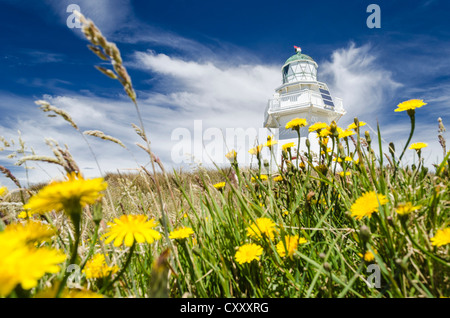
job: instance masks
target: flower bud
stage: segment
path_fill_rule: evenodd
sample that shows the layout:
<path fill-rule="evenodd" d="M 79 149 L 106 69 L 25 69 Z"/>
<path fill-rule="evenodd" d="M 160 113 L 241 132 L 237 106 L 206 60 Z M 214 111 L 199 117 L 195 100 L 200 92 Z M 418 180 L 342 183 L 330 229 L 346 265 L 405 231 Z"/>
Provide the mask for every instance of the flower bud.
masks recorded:
<path fill-rule="evenodd" d="M 93 205 L 93 211 L 92 215 L 94 223 L 97 225 L 101 222 L 103 214 L 102 209 L 102 205 L 99 203 Z"/>
<path fill-rule="evenodd" d="M 339 143 L 338 146 L 338 153 L 340 158 L 344 158 L 346 157 L 343 145 L 341 144 L 343 143 Z"/>
<path fill-rule="evenodd" d="M 336 132 L 337 130 L 337 126 L 335 121 L 332 121 L 330 125 L 329 126 L 330 131 L 332 134 Z"/>
<path fill-rule="evenodd" d="M 362 241 L 364 243 L 369 241 L 371 237 L 371 233 L 369 228 L 365 225 L 362 225 L 360 228 L 360 237 Z"/>
<path fill-rule="evenodd" d="M 369 131 L 365 131 L 365 138 L 368 144 L 370 145 L 371 141 L 371 139 Z"/>

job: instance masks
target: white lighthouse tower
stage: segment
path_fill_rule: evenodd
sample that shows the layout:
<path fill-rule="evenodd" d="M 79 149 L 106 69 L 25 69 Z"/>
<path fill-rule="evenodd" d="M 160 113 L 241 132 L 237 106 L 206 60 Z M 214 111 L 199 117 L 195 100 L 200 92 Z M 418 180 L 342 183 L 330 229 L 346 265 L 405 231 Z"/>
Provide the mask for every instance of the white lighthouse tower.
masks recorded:
<path fill-rule="evenodd" d="M 337 121 L 345 114 L 342 99 L 331 96 L 328 87 L 325 83 L 317 81 L 317 73 L 318 65 L 310 56 L 303 54 L 300 47 L 294 46 L 296 54 L 287 59 L 282 68 L 282 85 L 276 88 L 272 98 L 268 102 L 265 112 L 264 123 L 264 127 L 272 129 L 278 129 L 279 149 L 281 149 L 281 145 L 292 141 L 297 142 L 298 136 L 296 132 L 289 129 L 285 129 L 286 124 L 291 120 L 295 118 L 305 118 L 309 125 L 300 129 L 300 134 L 302 138 L 301 144 L 301 149 L 305 151 L 304 143 L 309 134 L 308 127 L 317 122 L 324 122 L 329 124 L 333 121 Z M 277 158 L 281 157 L 280 151 L 278 151 Z M 311 145 L 318 143 L 311 140 Z"/>

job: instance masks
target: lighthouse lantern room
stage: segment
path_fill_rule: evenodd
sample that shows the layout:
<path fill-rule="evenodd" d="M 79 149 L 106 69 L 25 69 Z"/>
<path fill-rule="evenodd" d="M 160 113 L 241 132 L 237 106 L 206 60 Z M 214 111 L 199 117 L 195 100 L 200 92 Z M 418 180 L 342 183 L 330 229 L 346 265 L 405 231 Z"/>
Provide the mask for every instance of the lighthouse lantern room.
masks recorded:
<path fill-rule="evenodd" d="M 264 121 L 264 127 L 268 128 L 279 129 L 278 133 L 278 137 L 280 141 L 288 139 L 297 138 L 297 132 L 285 129 L 285 125 L 291 120 L 295 118 L 305 118 L 309 124 L 300 130 L 301 136 L 308 137 L 308 127 L 317 122 L 324 122 L 329 124 L 333 121 L 338 121 L 345 113 L 342 99 L 331 96 L 328 86 L 325 83 L 317 81 L 317 73 L 318 65 L 310 56 L 303 54 L 300 47 L 294 46 L 296 53 L 285 62 L 281 70 L 282 74 L 282 85 L 276 88 L 272 98 L 268 102 L 265 112 Z"/>

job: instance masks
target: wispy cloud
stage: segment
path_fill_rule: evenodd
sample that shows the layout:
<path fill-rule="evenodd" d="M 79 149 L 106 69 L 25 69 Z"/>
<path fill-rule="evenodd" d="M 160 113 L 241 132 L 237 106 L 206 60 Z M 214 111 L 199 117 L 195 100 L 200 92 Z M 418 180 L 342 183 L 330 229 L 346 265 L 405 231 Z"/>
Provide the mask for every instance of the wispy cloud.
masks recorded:
<path fill-rule="evenodd" d="M 130 0 L 94 0 L 96 1 L 88 0 L 45 0 L 45 2 L 54 12 L 59 17 L 60 23 L 66 25 L 67 19 L 71 13 L 66 11 L 69 5 L 74 4 L 78 5 L 81 11 L 85 16 L 94 20 L 96 24 L 105 34 L 109 34 L 113 33 L 124 25 L 130 22 L 133 14 Z M 73 30 L 78 31 L 75 27 Z"/>
<path fill-rule="evenodd" d="M 334 51 L 331 56 L 331 60 L 323 62 L 320 66 L 320 72 L 319 74 L 330 87 L 331 92 L 336 96 L 343 98 L 345 108 L 347 112 L 344 121 L 352 122 L 354 117 L 357 117 L 361 120 L 367 121 L 374 115 L 380 115 L 386 105 L 383 103 L 388 99 L 392 97 L 401 84 L 395 81 L 391 72 L 383 68 L 377 61 L 377 53 L 372 48 L 370 44 L 366 44 L 358 47 L 352 42 L 347 48 L 342 48 Z"/>

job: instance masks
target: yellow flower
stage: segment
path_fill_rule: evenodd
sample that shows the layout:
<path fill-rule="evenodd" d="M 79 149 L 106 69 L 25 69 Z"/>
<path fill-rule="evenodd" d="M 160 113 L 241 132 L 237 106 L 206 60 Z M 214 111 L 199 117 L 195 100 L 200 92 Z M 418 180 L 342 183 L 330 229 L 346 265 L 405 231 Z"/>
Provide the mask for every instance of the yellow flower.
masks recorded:
<path fill-rule="evenodd" d="M 270 138 L 269 140 L 269 137 L 265 145 L 263 145 L 271 149 L 271 147 L 277 144 L 279 142 L 275 140 L 274 140 Z"/>
<path fill-rule="evenodd" d="M 66 258 L 65 254 L 57 250 L 45 247 L 37 248 L 32 244 L 27 244 L 21 238 L 4 231 L 0 233 L 0 297 L 7 297 L 19 283 L 23 289 L 27 290 L 37 286 L 38 282 L 46 273 L 50 273 L 54 274 L 60 271 L 58 264 L 62 263 Z"/>
<path fill-rule="evenodd" d="M 237 157 L 237 154 L 235 150 L 232 150 L 226 154 L 225 157 L 231 161 L 235 161 Z"/>
<path fill-rule="evenodd" d="M 328 126 L 328 124 L 321 122 L 317 122 L 315 123 L 308 128 L 309 132 L 320 131 L 323 129 L 327 128 Z"/>
<path fill-rule="evenodd" d="M 300 127 L 304 127 L 307 126 L 307 122 L 306 119 L 302 118 L 294 118 L 286 124 L 285 129 L 299 130 Z"/>
<path fill-rule="evenodd" d="M 294 142 L 291 142 L 287 143 L 283 145 L 282 146 L 282 150 L 286 151 L 291 148 L 294 147 L 295 143 Z"/>
<path fill-rule="evenodd" d="M 348 125 L 347 129 L 352 129 L 356 130 L 357 128 L 356 124 L 353 122 L 352 124 Z M 361 121 L 359 121 L 358 126 L 359 127 L 365 126 L 366 124 L 365 122 Z"/>
<path fill-rule="evenodd" d="M 356 134 L 355 131 L 349 129 L 343 130 L 340 128 L 338 128 L 339 134 L 338 133 L 338 138 L 343 138 Z"/>
<path fill-rule="evenodd" d="M 415 150 L 419 150 L 428 146 L 428 144 L 426 143 L 420 142 L 416 142 L 418 143 L 414 143 L 410 145 L 409 149 Z"/>
<path fill-rule="evenodd" d="M 249 150 L 249 153 L 253 155 L 259 156 L 259 154 L 260 154 L 263 147 L 263 145 L 259 145 Z"/>
<path fill-rule="evenodd" d="M 241 245 L 235 255 L 236 261 L 240 264 L 253 262 L 251 261 L 255 260 L 259 260 L 261 255 L 262 255 L 263 251 L 262 247 L 256 244 L 253 243 L 249 244 Z"/>
<path fill-rule="evenodd" d="M 78 290 L 80 289 L 72 289 L 64 288 L 60 296 L 60 298 L 104 298 L 104 296 L 100 294 L 84 289 Z M 34 298 L 55 298 L 59 288 L 59 284 L 55 284 L 51 287 L 45 289 L 36 294 Z"/>
<path fill-rule="evenodd" d="M 402 215 L 407 215 L 412 212 L 419 209 L 422 206 L 413 206 L 411 202 L 407 202 L 406 204 L 400 204 L 396 209 L 397 214 Z"/>
<path fill-rule="evenodd" d="M 161 238 L 161 234 L 152 228 L 157 225 L 153 219 L 149 220 L 146 215 L 122 215 L 119 219 L 115 218 L 113 223 L 107 223 L 110 227 L 109 231 L 102 237 L 107 238 L 104 244 L 108 244 L 114 240 L 114 246 L 118 247 L 123 243 L 127 246 L 132 246 L 136 240 L 137 243 L 142 243 L 146 242 L 150 244 Z"/>
<path fill-rule="evenodd" d="M 255 223 L 254 223 L 250 226 L 247 229 L 247 235 L 251 237 L 260 238 L 264 237 L 262 236 L 268 237 L 273 240 L 276 225 L 271 219 L 263 217 L 264 218 L 258 218 Z"/>
<path fill-rule="evenodd" d="M 27 211 L 23 211 L 21 212 L 16 216 L 20 219 L 24 219 L 33 217 L 32 216 L 32 213 L 31 213 Z"/>
<path fill-rule="evenodd" d="M 349 162 L 353 161 L 353 159 L 351 157 L 347 156 L 344 158 L 344 161 Z M 340 163 L 342 162 L 342 159 L 338 157 L 337 159 L 335 158 L 333 158 L 333 161 L 336 162 L 336 161 Z"/>
<path fill-rule="evenodd" d="M 251 180 L 252 182 L 256 182 L 256 180 L 257 179 L 258 179 L 261 181 L 265 181 L 268 180 L 268 176 L 266 175 L 261 175 L 260 178 L 256 177 L 256 178 L 255 180 L 255 177 L 252 177 Z"/>
<path fill-rule="evenodd" d="M 217 183 L 213 185 L 216 189 L 220 190 L 225 187 L 226 183 L 224 182 L 221 182 Z"/>
<path fill-rule="evenodd" d="M 342 172 L 339 172 L 339 175 L 342 177 L 346 176 L 350 176 L 351 174 L 352 173 L 348 171 L 344 173 L 344 171 L 340 171 Z"/>
<path fill-rule="evenodd" d="M 326 137 L 330 135 L 331 135 L 331 132 L 328 126 L 327 128 L 320 130 L 319 135 L 321 137 Z"/>
<path fill-rule="evenodd" d="M 324 148 L 325 147 L 328 145 L 329 139 L 330 138 L 327 137 L 323 138 L 320 142 L 320 146 L 321 144 Z M 327 151 L 330 152 L 331 150 L 332 149 L 327 147 Z"/>
<path fill-rule="evenodd" d="M 107 184 L 102 178 L 90 179 L 84 179 L 81 174 L 72 174 L 68 176 L 68 180 L 59 182 L 53 182 L 43 188 L 35 195 L 31 197 L 26 205 L 24 205 L 24 209 L 29 209 L 31 213 L 45 213 L 53 210 L 58 211 L 65 210 L 66 212 L 71 211 L 74 207 L 74 205 L 82 207 L 88 204 L 92 204 L 102 197 L 101 191 L 105 190 L 107 188 Z"/>
<path fill-rule="evenodd" d="M 194 234 L 194 232 L 192 228 L 186 227 L 180 227 L 182 228 L 178 228 L 171 232 L 170 231 L 169 238 L 172 239 L 181 239 L 188 238 L 189 236 Z"/>
<path fill-rule="evenodd" d="M 87 262 L 83 271 L 85 274 L 87 279 L 98 278 L 102 278 L 107 277 L 114 274 L 118 272 L 119 268 L 117 265 L 110 267 L 106 262 L 104 254 L 95 254 L 92 259 Z"/>
<path fill-rule="evenodd" d="M 278 182 L 283 180 L 283 178 L 280 174 L 278 177 L 277 175 L 274 179 L 273 177 L 273 181 Z"/>
<path fill-rule="evenodd" d="M 362 253 L 358 253 L 358 254 L 361 258 L 362 256 L 366 262 L 373 262 L 375 259 L 375 257 L 373 253 L 369 251 L 366 251 L 363 257 Z M 378 253 L 376 252 L 378 251 L 374 250 L 375 253 Z"/>
<path fill-rule="evenodd" d="M 423 100 L 415 99 L 410 99 L 412 100 L 405 101 L 397 105 L 398 108 L 394 110 L 396 111 L 394 112 L 398 112 L 410 110 L 414 110 L 415 108 L 419 108 L 427 104 L 428 103 L 424 103 Z"/>
<path fill-rule="evenodd" d="M 379 205 L 383 205 L 389 202 L 385 195 L 379 194 L 377 195 L 374 191 L 370 191 L 365 193 L 355 201 L 355 202 L 351 207 L 351 216 L 358 220 L 366 216 L 369 217 L 375 212 L 378 212 Z"/>
<path fill-rule="evenodd" d="M 430 239 L 432 243 L 433 246 L 437 246 L 439 247 L 448 244 L 450 244 L 450 227 L 448 227 L 446 228 L 441 230 L 441 229 L 437 231 L 434 237 Z"/>
<path fill-rule="evenodd" d="M 25 244 L 39 242 L 50 241 L 51 238 L 56 235 L 56 231 L 49 225 L 36 221 L 29 221 L 22 223 L 16 223 L 10 224 L 5 228 L 3 234 L 13 236 L 15 240 L 20 240 Z"/>
<path fill-rule="evenodd" d="M 280 241 L 276 246 L 277 251 L 281 257 L 289 256 L 291 258 L 296 251 L 298 247 L 299 244 L 304 244 L 308 242 L 305 238 L 301 238 L 297 235 L 292 236 L 288 235 L 284 236 L 284 241 Z"/>
<path fill-rule="evenodd" d="M 7 187 L 3 187 L 5 186 L 1 187 L 0 188 L 0 196 L 2 196 L 6 193 L 7 193 L 8 190 Z"/>

